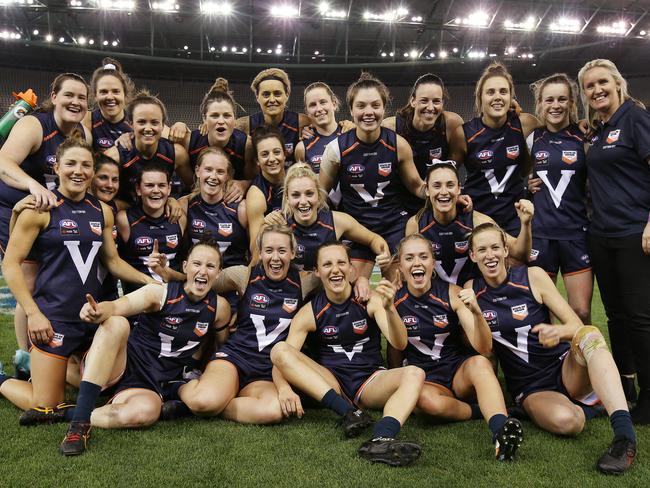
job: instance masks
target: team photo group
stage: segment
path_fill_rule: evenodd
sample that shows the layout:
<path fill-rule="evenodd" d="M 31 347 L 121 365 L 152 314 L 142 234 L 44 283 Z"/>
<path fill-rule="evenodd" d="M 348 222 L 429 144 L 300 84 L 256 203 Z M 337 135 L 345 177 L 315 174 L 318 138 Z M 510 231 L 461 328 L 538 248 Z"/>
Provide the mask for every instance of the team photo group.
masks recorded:
<path fill-rule="evenodd" d="M 483 418 L 489 434 L 480 440 L 498 461 L 514 461 L 525 437 L 522 419 L 559 437 L 579 435 L 592 417 L 608 417 L 612 434 L 593 457 L 598 472 L 618 475 L 631 468 L 637 453 L 636 425 L 650 425 L 650 113 L 629 92 L 627 82 L 610 59 L 588 60 L 578 73 L 554 73 L 532 84 L 535 114 L 525 113 L 516 101 L 515 84 L 506 66 L 496 61 L 486 66 L 474 84 L 475 118 L 465 121 L 454 111 L 441 77 L 427 72 L 415 80 L 405 105 L 390 113 L 390 89 L 371 73 L 362 72 L 340 101 L 326 81 L 314 81 L 300 93 L 292 92 L 288 74 L 279 68 L 263 69 L 249 84 L 261 111 L 244 116 L 226 78 L 219 76 L 207 92 L 195 94 L 202 122 L 197 128 L 168 118 L 164 100 L 134 84 L 117 60 L 106 57 L 88 81 L 73 72 L 57 75 L 43 104 L 15 122 L 0 149 L 0 246 L 3 277 L 16 300 L 14 373 L 0 364 L 0 395 L 20 410 L 20 426 L 62 423 L 60 453 L 69 457 L 91 449 L 90 430 L 140 428 L 185 417 L 217 417 L 244 424 L 275 424 L 294 416 L 309 422 L 309 408 L 330 409 L 345 438 L 362 437 L 357 456 L 372 462 L 406 467 L 428 451 L 399 432 L 412 414 L 448 423 Z M 607 317 L 608 341 L 592 322 L 591 305 L 596 281 Z M 305 101 L 302 114 L 287 109 L 289 97 Z"/>

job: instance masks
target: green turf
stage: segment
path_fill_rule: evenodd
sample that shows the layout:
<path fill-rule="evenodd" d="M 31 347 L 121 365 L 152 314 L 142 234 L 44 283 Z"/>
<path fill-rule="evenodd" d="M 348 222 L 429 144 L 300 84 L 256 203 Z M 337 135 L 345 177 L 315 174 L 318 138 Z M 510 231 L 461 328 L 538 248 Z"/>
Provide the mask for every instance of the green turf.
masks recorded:
<path fill-rule="evenodd" d="M 172 423 L 162 423 L 144 431 L 94 431 L 90 449 L 83 457 L 66 459 L 56 452 L 65 430 L 63 425 L 20 429 L 17 422 L 19 412 L 4 399 L 0 399 L 0 487 L 175 486 L 286 486 L 291 487 L 312 486 L 339 487 L 394 486 L 533 487 L 598 486 L 645 487 L 650 479 L 650 466 L 645 457 L 650 447 L 650 428 L 638 428 L 640 454 L 632 471 L 619 478 L 604 477 L 595 472 L 594 462 L 612 438 L 607 419 L 592 420 L 578 439 L 560 439 L 541 431 L 528 422 L 524 424 L 526 436 L 515 463 L 506 465 L 495 461 L 484 421 L 474 421 L 455 424 L 437 425 L 420 418 L 411 419 L 403 429 L 402 437 L 420 440 L 424 453 L 413 467 L 397 469 L 368 464 L 354 455 L 359 441 L 342 439 L 333 415 L 326 411 L 310 410 L 304 420 L 291 420 L 279 426 L 265 427 L 240 426 L 226 421 L 189 419 Z M 0 359 L 6 363 L 10 359 L 14 346 L 11 316 L 0 316 Z M 594 298 L 594 322 L 599 325 L 605 324 L 599 297 Z"/>

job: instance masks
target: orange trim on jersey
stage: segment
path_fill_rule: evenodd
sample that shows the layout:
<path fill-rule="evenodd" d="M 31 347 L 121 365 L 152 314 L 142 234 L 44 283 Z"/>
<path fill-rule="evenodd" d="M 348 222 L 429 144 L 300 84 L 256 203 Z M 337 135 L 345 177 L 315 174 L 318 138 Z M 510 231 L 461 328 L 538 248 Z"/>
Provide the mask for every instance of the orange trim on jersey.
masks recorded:
<path fill-rule="evenodd" d="M 515 131 L 519 132 L 523 132 L 521 131 L 523 130 L 516 127 L 512 126 L 509 122 L 507 123 L 508 127 L 509 127 Z"/>
<path fill-rule="evenodd" d="M 387 143 L 382 139 L 381 139 L 378 141 L 388 149 L 393 152 L 396 152 L 396 148 L 392 146 Z"/>
<path fill-rule="evenodd" d="M 327 224 L 319 220 L 318 219 L 317 224 L 318 224 L 330 230 L 334 231 L 334 227 Z"/>
<path fill-rule="evenodd" d="M 572 137 L 582 143 L 586 142 L 579 137 L 565 129 L 565 133 L 569 136 Z"/>
<path fill-rule="evenodd" d="M 92 125 L 92 129 L 97 128 L 103 125 L 104 123 L 104 121 L 103 120 L 99 120 L 99 121 Z"/>
<path fill-rule="evenodd" d="M 171 164 L 174 164 L 174 160 L 173 160 L 166 156 L 158 152 L 157 151 L 156 156 L 159 158 Z"/>
<path fill-rule="evenodd" d="M 57 206 L 55 207 L 57 207 L 61 206 L 64 202 L 65 200 L 62 198 L 58 200 L 55 205 Z"/>
<path fill-rule="evenodd" d="M 87 198 L 83 200 L 93 208 L 100 212 L 102 211 L 101 207 L 97 207 Z"/>
<path fill-rule="evenodd" d="M 280 125 L 294 132 L 298 132 L 298 128 L 291 126 L 284 122 Z"/>
<path fill-rule="evenodd" d="M 243 160 L 244 158 L 243 156 L 237 153 L 232 149 L 225 147 L 224 150 L 228 155 L 237 157 L 238 158 Z"/>
<path fill-rule="evenodd" d="M 286 280 L 290 283 L 299 288 L 300 288 L 300 284 L 299 284 L 295 282 L 289 278 L 287 276 Z"/>
<path fill-rule="evenodd" d="M 216 308 L 211 305 L 207 299 L 205 299 L 204 302 L 204 304 L 205 302 L 209 311 L 214 312 L 216 311 Z"/>
<path fill-rule="evenodd" d="M 273 192 L 273 188 L 271 187 L 269 187 L 268 197 L 267 197 L 266 201 L 269 202 L 272 200 Z"/>
<path fill-rule="evenodd" d="M 148 216 L 144 215 L 138 219 L 132 223 L 131 222 L 130 227 L 133 227 L 139 223 L 146 219 L 146 217 Z"/>
<path fill-rule="evenodd" d="M 359 144 L 359 143 L 357 140 L 354 144 L 347 149 L 342 152 L 341 156 L 345 156 L 346 155 L 356 148 Z"/>
<path fill-rule="evenodd" d="M 487 287 L 484 287 L 484 288 L 476 293 L 476 296 L 477 298 L 485 292 L 487 291 Z"/>
<path fill-rule="evenodd" d="M 312 148 L 314 144 L 315 144 L 320 140 L 320 136 L 317 136 L 306 148 L 306 150 L 308 150 Z"/>
<path fill-rule="evenodd" d="M 436 296 L 431 293 L 429 293 L 429 297 L 434 300 L 437 301 L 446 307 L 449 308 L 449 304 L 443 300 Z"/>
<path fill-rule="evenodd" d="M 419 233 L 423 233 L 429 229 L 436 223 L 435 220 L 433 221 L 423 228 L 419 230 Z"/>
<path fill-rule="evenodd" d="M 470 231 L 474 230 L 472 228 L 465 225 L 461 222 L 459 221 L 461 220 L 457 220 L 454 222 L 463 228 L 469 231 Z"/>
<path fill-rule="evenodd" d="M 172 304 L 180 302 L 183 298 L 183 296 L 182 294 L 177 297 L 172 299 L 167 300 L 166 303 L 167 304 Z"/>
<path fill-rule="evenodd" d="M 328 302 L 316 315 L 315 318 L 318 320 L 330 307 L 331 309 L 331 303 Z"/>
<path fill-rule="evenodd" d="M 477 137 L 485 131 L 485 127 L 481 129 L 468 139 L 467 138 L 467 143 L 469 143 L 471 142 Z"/>
<path fill-rule="evenodd" d="M 43 137 L 43 142 L 47 141 L 53 138 L 54 137 L 58 134 L 58 130 L 55 130 L 49 134 L 48 135 Z"/>
<path fill-rule="evenodd" d="M 137 155 L 122 166 L 125 168 L 127 168 L 128 167 L 139 160 L 140 158 L 141 157 Z"/>
<path fill-rule="evenodd" d="M 200 205 L 200 200 L 195 200 L 189 204 L 189 208 L 191 208 L 197 205 Z"/>
<path fill-rule="evenodd" d="M 407 292 L 404 296 L 394 302 L 394 306 L 396 307 L 407 299 L 409 298 L 409 294 Z"/>
<path fill-rule="evenodd" d="M 387 371 L 386 369 L 379 369 L 372 373 L 363 383 L 359 388 L 355 394 L 354 401 L 355 405 L 356 403 L 357 405 L 360 398 L 368 384 L 372 381 L 381 373 Z"/>
<path fill-rule="evenodd" d="M 519 284 L 511 282 L 508 282 L 507 284 L 515 287 L 529 291 L 529 287 L 528 287 L 524 285 Z"/>
<path fill-rule="evenodd" d="M 587 272 L 592 271 L 592 267 L 587 267 L 589 268 L 586 268 L 572 272 L 566 273 L 562 272 L 563 276 L 570 276 L 579 274 Z"/>
<path fill-rule="evenodd" d="M 208 145 L 204 145 L 200 147 L 193 150 L 188 153 L 191 155 L 197 154 L 199 153 L 203 150 L 209 147 Z"/>
<path fill-rule="evenodd" d="M 263 276 L 258 276 L 252 280 L 249 281 L 249 285 L 261 280 L 263 280 L 266 278 Z"/>
<path fill-rule="evenodd" d="M 233 213 L 237 214 L 237 210 L 230 208 L 226 203 L 222 201 L 221 203 L 225 209 Z"/>
<path fill-rule="evenodd" d="M 66 361 L 70 358 L 62 356 L 47 352 L 39 348 L 35 345 L 32 343 L 30 348 L 29 349 L 30 354 L 32 350 L 32 349 L 36 349 L 41 353 L 47 356 L 52 358 Z"/>

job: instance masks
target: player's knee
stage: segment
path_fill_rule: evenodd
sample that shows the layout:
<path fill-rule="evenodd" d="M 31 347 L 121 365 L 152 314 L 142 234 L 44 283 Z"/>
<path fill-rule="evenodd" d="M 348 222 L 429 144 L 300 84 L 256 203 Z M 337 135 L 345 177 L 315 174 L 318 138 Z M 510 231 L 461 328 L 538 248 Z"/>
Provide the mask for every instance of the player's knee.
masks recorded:
<path fill-rule="evenodd" d="M 574 335 L 571 342 L 571 350 L 577 362 L 584 366 L 588 365 L 592 355 L 599 349 L 609 350 L 603 335 L 597 327 L 590 325 L 586 325 L 578 329 Z"/>
<path fill-rule="evenodd" d="M 131 428 L 144 428 L 150 426 L 156 422 L 160 415 L 161 406 L 152 402 L 152 403 L 143 404 L 124 412 L 120 416 L 120 422 L 123 426 Z"/>
<path fill-rule="evenodd" d="M 468 373 L 473 377 L 487 374 L 494 375 L 494 371 L 492 366 L 492 362 L 484 356 L 480 355 L 474 355 L 467 359 L 465 363 Z"/>
<path fill-rule="evenodd" d="M 198 415 L 202 415 L 206 416 L 217 415 L 223 411 L 227 403 L 222 397 L 214 392 L 200 391 L 188 398 L 183 399 L 185 403 L 192 412 Z"/>
<path fill-rule="evenodd" d="M 271 351 L 270 357 L 273 364 L 280 368 L 286 366 L 292 351 L 292 347 L 285 342 L 281 341 L 274 345 Z"/>
<path fill-rule="evenodd" d="M 570 408 L 559 408 L 554 411 L 551 419 L 553 432 L 560 435 L 569 436 L 575 436 L 581 433 L 584 427 L 585 419 L 579 407 L 578 406 Z"/>
<path fill-rule="evenodd" d="M 130 326 L 128 321 L 126 318 L 118 316 L 112 316 L 101 324 L 101 329 L 107 333 L 107 340 L 111 340 L 122 343 L 127 341 L 130 333 Z"/>
<path fill-rule="evenodd" d="M 434 416 L 442 416 L 444 412 L 443 403 L 441 397 L 441 395 L 436 392 L 431 392 L 430 389 L 424 389 L 421 393 L 418 399 L 417 406 L 421 411 L 429 415 Z"/>
<path fill-rule="evenodd" d="M 410 365 L 405 367 L 402 375 L 401 384 L 407 384 L 413 386 L 419 385 L 421 387 L 424 383 L 426 375 L 424 371 L 420 367 Z"/>
<path fill-rule="evenodd" d="M 260 416 L 258 419 L 258 424 L 275 424 L 281 422 L 283 419 L 282 411 L 278 400 L 269 402 L 263 399 L 261 401 L 266 403 L 265 407 L 260 411 Z"/>

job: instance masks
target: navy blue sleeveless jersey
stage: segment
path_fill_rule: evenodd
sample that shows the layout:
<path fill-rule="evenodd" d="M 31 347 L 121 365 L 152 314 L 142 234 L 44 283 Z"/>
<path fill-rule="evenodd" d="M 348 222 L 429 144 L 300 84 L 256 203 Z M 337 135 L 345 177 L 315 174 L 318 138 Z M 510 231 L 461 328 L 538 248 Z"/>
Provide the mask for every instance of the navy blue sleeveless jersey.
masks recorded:
<path fill-rule="evenodd" d="M 468 355 L 467 349 L 462 342 L 462 331 L 458 317 L 451 307 L 449 293 L 449 283 L 434 277 L 427 293 L 419 297 L 412 296 L 408 291 L 407 286 L 402 286 L 396 293 L 394 300 L 395 307 L 407 330 L 408 336 L 408 344 L 405 352 L 405 356 L 408 364 L 417 366 L 427 371 L 433 368 L 448 371 L 447 365 L 455 364 L 466 359 Z M 453 375 L 444 382 L 451 385 L 453 379 Z"/>
<path fill-rule="evenodd" d="M 293 164 L 295 160 L 294 152 L 297 145 L 300 140 L 300 135 L 299 114 L 293 111 L 285 110 L 282 121 L 277 126 L 283 136 L 285 147 L 285 158 L 286 156 L 285 166 L 287 167 Z M 261 111 L 249 116 L 249 133 L 252 135 L 257 127 L 267 125 L 264 120 L 264 115 Z"/>
<path fill-rule="evenodd" d="M 420 176 L 424 180 L 429 167 L 434 159 L 447 160 L 449 156 L 449 151 L 444 114 L 441 113 L 437 118 L 433 126 L 430 130 L 423 132 L 418 130 L 411 126 L 407 126 L 406 122 L 399 113 L 395 117 L 395 125 L 397 134 L 405 138 L 409 144 L 413 152 L 413 160 Z M 411 215 L 415 213 L 423 206 L 424 201 L 411 193 L 404 187 L 402 191 L 405 206 Z"/>
<path fill-rule="evenodd" d="M 506 231 L 517 231 L 519 224 L 514 203 L 523 197 L 525 188 L 521 172 L 527 158 L 527 148 L 519 116 L 509 111 L 506 122 L 500 129 L 493 129 L 485 126 L 479 116 L 462 125 L 467 145 L 467 155 L 466 159 L 467 177 L 463 191 L 470 196 L 474 203 L 474 209 L 491 217 Z"/>
<path fill-rule="evenodd" d="M 340 157 L 339 179 L 342 196 L 341 205 L 342 209 L 375 233 L 383 227 L 390 227 L 398 222 L 402 217 L 403 206 L 399 200 L 399 189 L 401 181 L 398 170 L 397 137 L 395 132 L 382 127 L 379 138 L 371 144 L 366 144 L 357 139 L 355 130 L 344 133 L 337 138 L 338 150 Z"/>
<path fill-rule="evenodd" d="M 527 386 L 548 375 L 549 370 L 556 373 L 560 359 L 570 348 L 569 344 L 563 342 L 552 348 L 543 347 L 538 340 L 538 334 L 531 332 L 532 328 L 541 323 L 550 324 L 549 310 L 546 306 L 537 302 L 532 293 L 530 286 L 527 266 L 511 268 L 504 283 L 497 287 L 489 287 L 481 276 L 473 281 L 473 288 L 476 294 L 478 303 L 491 330 L 493 339 L 493 348 L 498 358 L 505 377 L 508 388 L 513 397 L 517 397 Z"/>
<path fill-rule="evenodd" d="M 36 181 L 51 190 L 57 186 L 57 177 L 53 170 L 56 162 L 56 153 L 59 146 L 67 138 L 56 125 L 53 112 L 38 112 L 29 116 L 37 118 L 42 128 L 42 141 L 38 150 L 29 156 L 20 164 L 20 168 Z M 0 205 L 11 208 L 19 201 L 26 196 L 28 192 L 14 188 L 0 180 Z M 85 140 L 85 133 L 82 124 L 78 124 L 78 129 Z"/>
<path fill-rule="evenodd" d="M 650 113 L 628 100 L 622 104 L 609 120 L 599 126 L 590 141 L 591 146 L 587 154 L 587 168 L 593 207 L 593 212 L 590 230 L 592 234 L 603 237 L 622 237 L 642 234 L 648 219 L 650 208 L 650 169 L 646 161 L 650 158 Z"/>
<path fill-rule="evenodd" d="M 99 268 L 101 287 L 97 301 L 108 301 L 117 299 L 119 297 L 118 290 L 118 279 L 113 275 L 109 273 L 102 263 L 100 263 Z M 112 230 L 112 237 L 117 246 L 117 226 L 115 225 L 115 221 L 118 210 L 115 202 L 112 200 L 106 204 L 111 208 L 113 214 L 114 224 Z"/>
<path fill-rule="evenodd" d="M 311 225 L 306 227 L 298 224 L 292 216 L 288 217 L 287 223 L 292 230 L 296 239 L 297 243 L 296 257 L 293 261 L 300 270 L 313 270 L 316 266 L 316 252 L 319 246 L 325 242 L 337 240 L 332 210 L 322 209 L 318 211 L 316 221 Z"/>
<path fill-rule="evenodd" d="M 556 133 L 537 128 L 534 132 L 531 153 L 533 160 L 533 177 L 541 178 L 543 182 L 540 190 L 534 194 L 535 216 L 533 220 L 533 235 L 540 238 L 551 239 L 572 240 L 584 234 L 588 224 L 586 208 L 586 183 L 587 173 L 585 161 L 584 139 L 579 128 L 573 125 Z"/>
<path fill-rule="evenodd" d="M 237 330 L 229 339 L 216 355 L 216 359 L 230 355 L 240 357 L 253 368 L 262 373 L 262 379 L 270 379 L 272 364 L 270 358 L 270 351 L 275 343 L 286 340 L 291 320 L 302 304 L 302 293 L 299 273 L 297 269 L 291 268 L 287 277 L 280 281 L 272 281 L 266 276 L 262 264 L 254 267 L 251 272 L 248 285 L 239 302 L 237 317 Z"/>
<path fill-rule="evenodd" d="M 47 228 L 40 232 L 34 244 L 40 259 L 33 297 L 40 310 L 48 319 L 64 322 L 79 322 L 79 313 L 86 300 L 85 296 L 88 292 L 97 298 L 101 285 L 99 277 L 99 252 L 103 242 L 102 236 L 104 220 L 101 204 L 97 198 L 89 194 L 78 203 L 64 197 L 59 191 L 55 190 L 57 205 L 50 210 L 50 220 Z"/>
<path fill-rule="evenodd" d="M 136 148 L 134 144 L 130 152 L 118 145 L 119 154 L 120 174 L 120 186 L 117 198 L 126 202 L 132 206 L 136 204 L 137 198 L 135 191 L 136 182 L 138 171 L 149 163 L 156 161 L 165 166 L 170 177 L 174 174 L 175 164 L 175 152 L 174 145 L 166 139 L 159 139 L 158 146 L 155 154 L 151 159 L 146 159 Z"/>
<path fill-rule="evenodd" d="M 166 254 L 171 268 L 176 270 L 180 269 L 177 254 L 181 245 L 182 235 L 179 223 L 171 224 L 165 216 L 154 218 L 147 215 L 140 206 L 127 208 L 126 214 L 130 229 L 130 235 L 126 242 L 121 239 L 118 249 L 122 259 L 139 271 L 154 278 L 158 281 L 162 281 L 161 277 L 154 273 L 145 263 L 147 258 L 153 251 L 154 240 L 158 240 L 159 252 Z M 128 293 L 142 286 L 123 282 L 124 292 Z"/>
<path fill-rule="evenodd" d="M 282 184 L 275 185 L 270 182 L 260 173 L 251 181 L 251 186 L 255 186 L 261 191 L 264 196 L 267 206 L 265 213 L 265 215 L 276 210 L 281 210 L 282 206 L 282 202 L 283 188 Z"/>
<path fill-rule="evenodd" d="M 234 129 L 232 134 L 226 145 L 223 149 L 228 155 L 234 170 L 234 180 L 245 180 L 244 172 L 245 162 L 245 153 L 247 138 L 247 134 L 238 129 Z M 195 129 L 191 131 L 189 146 L 190 163 L 193 170 L 196 166 L 200 152 L 209 147 L 208 135 L 201 135 L 200 130 Z"/>
<path fill-rule="evenodd" d="M 91 114 L 91 132 L 93 140 L 93 148 L 95 152 L 102 152 L 114 146 L 116 141 L 122 134 L 134 131 L 125 117 L 117 123 L 113 123 L 105 119 L 101 113 L 101 109 L 94 109 Z"/>
<path fill-rule="evenodd" d="M 305 160 L 311 167 L 315 174 L 319 174 L 321 161 L 325 150 L 325 146 L 342 134 L 341 126 L 337 125 L 337 129 L 331 134 L 326 136 L 319 134 L 316 130 L 314 136 L 313 136 L 302 141 L 305 148 Z"/>
<path fill-rule="evenodd" d="M 458 213 L 456 219 L 446 225 L 442 225 L 435 220 L 433 212 L 428 209 L 423 212 L 418 221 L 418 232 L 423 235 L 432 242 L 435 255 L 435 270 L 437 275 L 446 282 L 457 284 L 461 286 L 468 280 L 478 275 L 476 267 L 469 257 L 469 244 L 468 237 L 473 228 L 473 213 Z"/>
<path fill-rule="evenodd" d="M 360 377 L 361 382 L 375 371 L 383 367 L 383 358 L 381 352 L 381 333 L 375 321 L 369 316 L 365 305 L 357 301 L 351 296 L 345 302 L 338 304 L 331 301 L 327 298 L 325 291 L 321 291 L 310 301 L 316 324 L 316 336 L 318 340 L 318 363 L 332 371 L 342 384 L 346 384 L 346 377 Z M 352 392 L 345 392 L 350 396 Z"/>
<path fill-rule="evenodd" d="M 247 265 L 248 239 L 248 234 L 239 221 L 238 216 L 238 206 L 243 202 L 238 202 L 227 204 L 222 201 L 215 204 L 208 204 L 198 195 L 197 195 L 188 202 L 188 213 L 187 217 L 188 227 L 188 232 L 193 244 L 206 236 L 210 236 L 218 241 L 219 246 L 222 257 L 222 268 L 238 265 Z"/>

